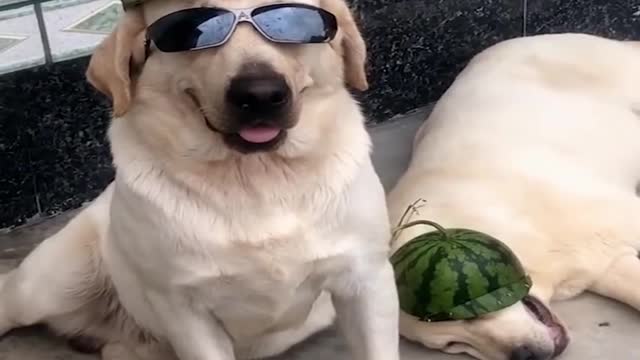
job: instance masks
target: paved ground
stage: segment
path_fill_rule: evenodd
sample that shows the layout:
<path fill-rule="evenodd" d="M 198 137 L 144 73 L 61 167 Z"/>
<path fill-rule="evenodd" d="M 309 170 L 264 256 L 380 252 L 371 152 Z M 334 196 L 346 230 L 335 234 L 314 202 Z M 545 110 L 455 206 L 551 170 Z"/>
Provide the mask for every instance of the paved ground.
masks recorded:
<path fill-rule="evenodd" d="M 559 360 L 640 360 L 640 315 L 621 305 L 596 296 L 587 295 L 574 300 L 554 305 L 559 314 L 568 324 L 573 340 L 568 350 Z M 375 146 L 374 161 L 385 185 L 389 187 L 406 165 L 412 136 L 420 122 L 424 117 L 425 111 L 420 111 L 399 122 L 391 121 L 371 130 Z M 14 333 L 0 341 L 0 360 L 95 360 L 95 357 L 72 353 L 59 341 L 37 330 L 29 330 Z M 67 213 L 41 223 L 0 235 L 0 271 L 5 271 L 16 264 L 18 259 L 42 238 L 59 228 L 72 214 Z M 331 331 L 327 331 L 276 360 L 348 360 L 343 342 Z M 402 360 L 469 360 L 464 356 L 452 356 L 428 351 L 418 346 L 403 342 L 402 347 Z M 630 284 L 630 286 L 640 286 L 640 284 Z"/>

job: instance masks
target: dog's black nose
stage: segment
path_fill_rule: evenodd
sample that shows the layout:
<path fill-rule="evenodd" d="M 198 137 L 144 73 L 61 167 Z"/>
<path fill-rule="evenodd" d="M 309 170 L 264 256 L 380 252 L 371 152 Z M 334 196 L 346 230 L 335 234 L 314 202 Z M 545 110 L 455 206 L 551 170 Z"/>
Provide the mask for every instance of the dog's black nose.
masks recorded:
<path fill-rule="evenodd" d="M 537 350 L 531 347 L 527 346 L 519 346 L 513 350 L 510 356 L 510 360 L 546 360 L 550 359 L 552 354 L 548 352 L 541 350 Z"/>
<path fill-rule="evenodd" d="M 239 75 L 232 79 L 227 91 L 227 101 L 233 106 L 242 111 L 247 112 L 267 115 L 271 113 L 275 113 L 283 110 L 289 102 L 291 91 L 284 77 L 276 73 L 268 73 L 266 74 L 255 74 Z"/>

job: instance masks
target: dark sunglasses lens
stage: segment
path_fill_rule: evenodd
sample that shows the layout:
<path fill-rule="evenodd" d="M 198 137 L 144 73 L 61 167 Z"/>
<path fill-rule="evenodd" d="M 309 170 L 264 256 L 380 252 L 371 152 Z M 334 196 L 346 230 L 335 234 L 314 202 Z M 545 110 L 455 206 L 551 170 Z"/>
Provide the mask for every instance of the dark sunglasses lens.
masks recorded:
<path fill-rule="evenodd" d="M 270 38 L 275 41 L 299 43 L 314 43 L 323 42 L 332 39 L 337 29 L 335 17 L 331 14 L 323 11 L 319 9 L 286 5 L 288 6 L 276 6 L 257 9 L 252 15 L 255 24 Z"/>
<path fill-rule="evenodd" d="M 195 8 L 183 10 L 173 13 L 161 18 L 148 27 L 149 36 L 159 50 L 166 52 L 174 52 L 185 51 L 198 48 L 216 46 L 222 43 L 231 31 L 236 17 L 230 12 L 224 9 L 208 8 Z"/>

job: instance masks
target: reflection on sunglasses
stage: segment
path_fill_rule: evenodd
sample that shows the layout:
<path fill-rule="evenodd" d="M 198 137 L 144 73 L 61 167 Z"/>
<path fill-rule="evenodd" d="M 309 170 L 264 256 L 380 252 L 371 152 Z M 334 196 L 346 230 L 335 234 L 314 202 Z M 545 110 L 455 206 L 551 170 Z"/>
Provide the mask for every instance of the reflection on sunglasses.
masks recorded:
<path fill-rule="evenodd" d="M 197 26 L 198 33 L 196 33 L 197 37 L 197 42 L 196 47 L 202 47 L 207 45 L 222 42 L 226 36 L 226 33 L 233 28 L 235 18 L 232 13 L 225 13 L 212 18 Z"/>
<path fill-rule="evenodd" d="M 285 3 L 268 5 L 249 9 L 194 8 L 177 11 L 161 18 L 147 28 L 147 47 L 151 41 L 159 50 L 165 52 L 174 52 L 195 50 L 220 46 L 228 40 L 240 22 L 249 22 L 263 36 L 270 41 L 278 43 L 306 44 L 327 42 L 333 39 L 337 31 L 337 21 L 334 15 L 323 9 L 304 4 L 294 3 Z"/>

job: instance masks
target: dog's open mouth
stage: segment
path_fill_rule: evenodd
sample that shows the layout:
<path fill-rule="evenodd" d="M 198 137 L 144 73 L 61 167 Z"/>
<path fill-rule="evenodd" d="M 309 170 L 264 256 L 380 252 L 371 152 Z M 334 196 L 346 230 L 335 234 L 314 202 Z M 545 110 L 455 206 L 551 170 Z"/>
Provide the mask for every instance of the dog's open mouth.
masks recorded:
<path fill-rule="evenodd" d="M 243 128 L 235 133 L 225 133 L 220 131 L 214 127 L 204 114 L 203 115 L 206 124 L 209 129 L 222 135 L 226 144 L 238 151 L 245 153 L 264 151 L 268 151 L 276 148 L 282 143 L 286 136 L 286 130 L 274 126 L 259 124 L 252 126 Z"/>
<path fill-rule="evenodd" d="M 255 144 L 262 144 L 270 142 L 277 138 L 283 130 L 276 127 L 265 125 L 258 125 L 260 126 L 255 126 L 243 128 L 237 133 L 244 141 Z"/>
<path fill-rule="evenodd" d="M 194 92 L 190 90 L 186 92 L 199 110 L 207 127 L 212 131 L 221 135 L 229 146 L 243 153 L 246 153 L 271 150 L 277 147 L 282 143 L 286 136 L 286 130 L 273 125 L 257 123 L 251 126 L 247 126 L 234 133 L 224 132 L 216 128 L 208 118 Z"/>
<path fill-rule="evenodd" d="M 286 136 L 286 130 L 273 126 L 260 124 L 253 126 L 244 128 L 236 133 L 224 134 L 223 135 L 225 142 L 231 147 L 241 152 L 246 153 L 262 151 L 266 151 L 274 149 L 280 145 Z"/>
<path fill-rule="evenodd" d="M 554 357 L 559 355 L 564 352 L 569 342 L 568 334 L 566 329 L 558 320 L 548 308 L 548 307 L 535 297 L 531 296 L 527 296 L 522 301 L 525 306 L 532 316 L 534 317 L 548 328 L 551 336 L 554 342 Z"/>

